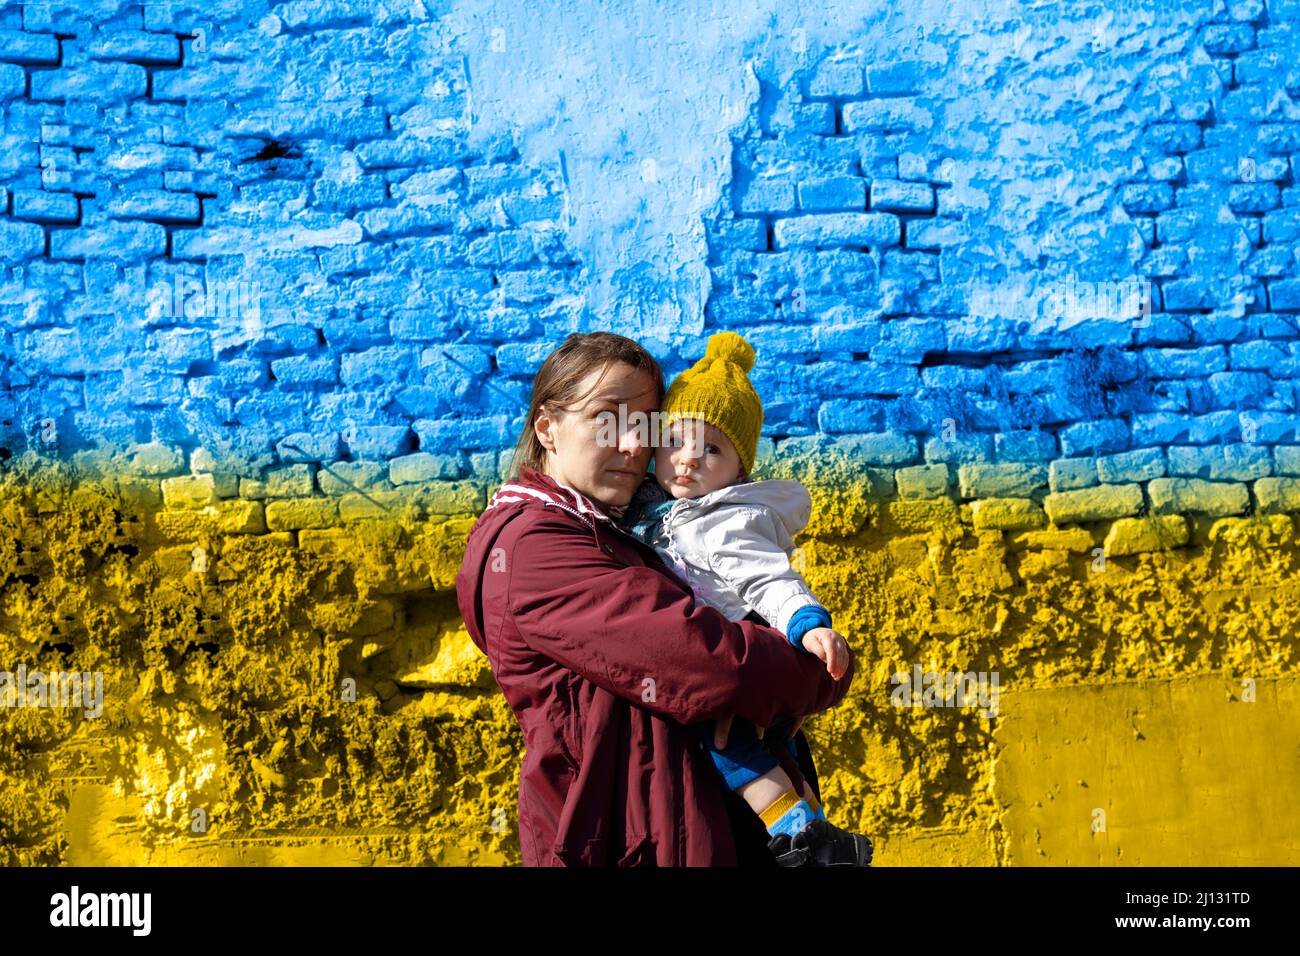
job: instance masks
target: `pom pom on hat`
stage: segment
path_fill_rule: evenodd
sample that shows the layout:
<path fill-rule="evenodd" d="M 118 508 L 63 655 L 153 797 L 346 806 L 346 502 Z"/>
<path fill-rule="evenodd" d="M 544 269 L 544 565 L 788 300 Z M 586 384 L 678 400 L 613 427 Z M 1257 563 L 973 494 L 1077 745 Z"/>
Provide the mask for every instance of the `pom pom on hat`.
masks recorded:
<path fill-rule="evenodd" d="M 755 350 L 742 336 L 734 332 L 728 331 L 712 334 L 708 342 L 704 358 L 705 362 L 720 361 L 736 364 L 746 374 L 755 366 Z"/>

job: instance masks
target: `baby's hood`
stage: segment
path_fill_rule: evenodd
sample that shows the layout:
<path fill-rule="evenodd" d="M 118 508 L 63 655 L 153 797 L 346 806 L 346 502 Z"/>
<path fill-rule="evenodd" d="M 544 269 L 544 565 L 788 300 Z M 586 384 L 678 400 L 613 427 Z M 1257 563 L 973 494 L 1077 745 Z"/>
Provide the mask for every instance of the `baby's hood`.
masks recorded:
<path fill-rule="evenodd" d="M 792 538 L 808 524 L 811 516 L 811 498 L 805 487 L 799 481 L 782 479 L 770 479 L 746 482 L 729 486 L 694 500 L 701 514 L 721 508 L 756 504 L 767 508 L 782 521 L 788 533 Z"/>

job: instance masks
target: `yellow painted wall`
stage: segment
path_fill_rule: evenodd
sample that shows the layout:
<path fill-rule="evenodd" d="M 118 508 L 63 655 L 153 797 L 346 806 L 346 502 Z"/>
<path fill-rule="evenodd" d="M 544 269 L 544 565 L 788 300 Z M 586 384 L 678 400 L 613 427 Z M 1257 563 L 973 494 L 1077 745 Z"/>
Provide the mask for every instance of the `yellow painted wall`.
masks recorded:
<path fill-rule="evenodd" d="M 518 864 L 515 806 L 522 739 L 485 663 L 458 620 L 452 587 L 464 538 L 485 489 L 431 486 L 341 507 L 341 499 L 254 499 L 217 493 L 163 502 L 156 477 L 124 472 L 77 476 L 69 465 L 31 459 L 12 462 L 0 479 L 0 668 L 104 671 L 104 717 L 48 708 L 0 708 L 0 858 L 11 864 Z M 1296 727 L 1300 541 L 1292 516 L 1211 520 L 1191 515 L 1180 536 L 1146 536 L 1147 551 L 1122 556 L 1143 529 L 1111 523 L 976 531 L 970 504 L 889 497 L 842 464 L 803 460 L 768 472 L 802 477 L 814 493 L 815 517 L 796 557 L 858 655 L 859 671 L 849 698 L 807 723 L 831 820 L 874 837 L 879 865 L 1300 864 L 1300 830 L 1294 810 L 1300 751 Z M 917 665 L 939 671 L 998 671 L 1000 698 L 995 718 L 967 709 L 893 707 L 891 676 Z M 357 701 L 342 700 L 341 680 L 356 679 Z M 193 831 L 195 809 L 207 814 L 207 831 Z"/>

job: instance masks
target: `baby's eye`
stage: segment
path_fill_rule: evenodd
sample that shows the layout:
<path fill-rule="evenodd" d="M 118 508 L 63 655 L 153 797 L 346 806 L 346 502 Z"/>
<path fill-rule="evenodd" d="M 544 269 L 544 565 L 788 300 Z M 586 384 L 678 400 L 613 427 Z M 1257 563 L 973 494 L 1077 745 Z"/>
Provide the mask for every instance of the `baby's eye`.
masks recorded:
<path fill-rule="evenodd" d="M 708 444 L 704 447 L 707 454 L 720 454 L 720 448 L 717 446 L 712 444 Z"/>

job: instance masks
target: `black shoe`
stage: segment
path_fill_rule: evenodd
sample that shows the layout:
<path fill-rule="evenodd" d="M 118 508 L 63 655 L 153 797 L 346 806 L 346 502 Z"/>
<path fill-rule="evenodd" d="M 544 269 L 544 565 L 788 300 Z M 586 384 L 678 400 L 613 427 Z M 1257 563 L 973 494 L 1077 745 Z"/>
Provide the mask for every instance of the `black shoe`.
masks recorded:
<path fill-rule="evenodd" d="M 768 848 L 780 866 L 787 867 L 812 866 L 844 866 L 865 867 L 870 865 L 873 853 L 872 844 L 868 837 L 841 829 L 817 816 L 792 837 L 787 834 L 778 834 L 769 841 Z"/>

